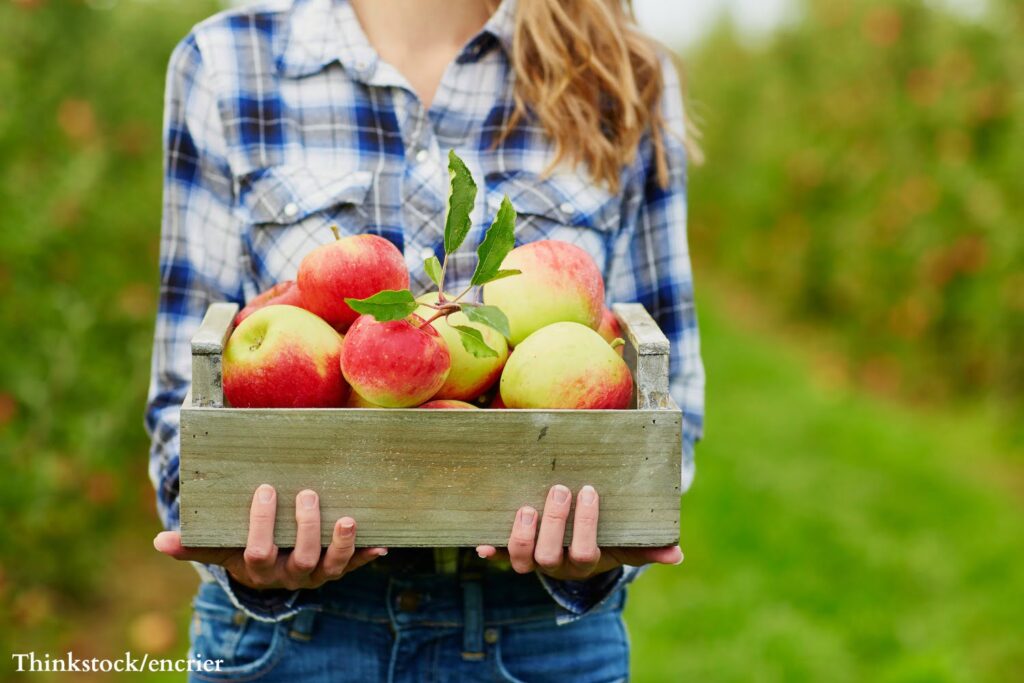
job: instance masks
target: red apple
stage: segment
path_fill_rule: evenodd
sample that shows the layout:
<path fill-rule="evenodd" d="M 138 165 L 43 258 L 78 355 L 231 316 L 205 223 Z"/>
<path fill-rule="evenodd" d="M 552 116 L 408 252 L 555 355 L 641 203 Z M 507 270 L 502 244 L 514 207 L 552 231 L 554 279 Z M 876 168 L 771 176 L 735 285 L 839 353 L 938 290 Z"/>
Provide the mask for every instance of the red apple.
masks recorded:
<path fill-rule="evenodd" d="M 324 321 L 304 309 L 287 305 L 269 305 L 258 310 L 244 320 L 232 333 L 223 352 L 223 382 L 225 397 L 232 407 L 266 407 L 289 408 L 314 407 L 341 407 L 347 399 L 349 388 L 340 372 L 339 363 L 342 346 L 342 336 Z"/>
<path fill-rule="evenodd" d="M 363 399 L 382 407 L 396 408 L 417 406 L 430 399 L 445 382 L 451 367 L 451 360 L 447 346 L 434 328 L 416 314 L 401 320 L 378 322 L 370 314 L 358 317 L 346 336 L 340 359 L 341 370 L 345 378 Z"/>
<path fill-rule="evenodd" d="M 362 299 L 384 290 L 400 290 L 409 288 L 410 278 L 401 252 L 388 240 L 372 234 L 362 234 L 345 237 L 314 249 L 300 263 L 297 278 L 303 306 L 325 320 L 341 332 L 345 332 L 359 315 L 344 302 L 346 297 Z"/>
<path fill-rule="evenodd" d="M 259 294 L 253 299 L 236 315 L 234 322 L 235 327 L 257 310 L 270 305 L 289 305 L 301 307 L 301 297 L 295 281 L 288 280 L 279 283 Z"/>
<path fill-rule="evenodd" d="M 555 240 L 540 240 L 515 248 L 507 255 L 502 264 L 502 269 L 519 269 L 520 274 L 490 282 L 483 287 L 483 299 L 485 303 L 499 307 L 508 318 L 511 332 L 510 345 L 516 346 L 532 333 L 546 326 L 560 322 L 576 322 L 596 330 L 600 323 L 604 301 L 604 284 L 600 270 L 587 252 L 571 243 Z"/>
<path fill-rule="evenodd" d="M 614 314 L 608 307 L 604 307 L 600 324 L 596 331 L 610 344 L 614 344 L 617 339 L 624 341 L 622 335 L 622 331 L 618 321 Z M 618 354 L 622 356 L 624 352 L 624 343 L 618 343 L 613 346 Z"/>
<path fill-rule="evenodd" d="M 427 409 L 442 409 L 465 410 L 477 410 L 479 407 L 463 401 L 451 399 L 438 399 L 429 401 L 417 407 Z"/>
<path fill-rule="evenodd" d="M 478 396 L 494 384 L 500 376 L 502 368 L 508 356 L 508 346 L 504 337 L 495 329 L 483 324 L 471 322 L 463 312 L 457 312 L 435 320 L 431 324 L 439 333 L 447 345 L 451 358 L 451 370 L 444 384 L 436 394 L 437 399 L 471 400 Z M 480 332 L 485 343 L 497 353 L 495 357 L 478 358 L 465 350 L 455 326 L 467 326 Z M 438 304 L 438 293 L 434 291 L 420 296 L 417 301 L 426 304 Z M 428 319 L 436 312 L 427 306 L 422 306 L 415 311 L 420 316 Z"/>
<path fill-rule="evenodd" d="M 533 334 L 515 348 L 505 366 L 500 382 L 501 399 L 510 408 L 557 409 L 624 409 L 630 405 L 633 385 L 632 376 L 624 361 L 596 331 L 579 323 L 561 322 L 544 327 Z"/>

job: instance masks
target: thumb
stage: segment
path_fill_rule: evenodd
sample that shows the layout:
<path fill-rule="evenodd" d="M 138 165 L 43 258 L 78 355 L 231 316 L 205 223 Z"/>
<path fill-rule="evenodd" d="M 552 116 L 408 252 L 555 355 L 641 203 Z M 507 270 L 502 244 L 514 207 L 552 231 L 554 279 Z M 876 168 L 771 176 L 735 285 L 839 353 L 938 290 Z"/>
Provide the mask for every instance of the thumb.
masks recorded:
<path fill-rule="evenodd" d="M 182 545 L 180 533 L 176 531 L 165 531 L 157 534 L 153 541 L 154 549 L 179 561 L 192 561 L 210 564 L 223 564 L 236 551 L 232 549 L 218 548 L 187 548 Z"/>
<path fill-rule="evenodd" d="M 677 565 L 683 562 L 684 557 L 681 548 L 678 545 L 654 548 L 620 548 L 616 554 L 617 558 L 622 564 L 636 566 L 653 563 L 658 564 Z"/>

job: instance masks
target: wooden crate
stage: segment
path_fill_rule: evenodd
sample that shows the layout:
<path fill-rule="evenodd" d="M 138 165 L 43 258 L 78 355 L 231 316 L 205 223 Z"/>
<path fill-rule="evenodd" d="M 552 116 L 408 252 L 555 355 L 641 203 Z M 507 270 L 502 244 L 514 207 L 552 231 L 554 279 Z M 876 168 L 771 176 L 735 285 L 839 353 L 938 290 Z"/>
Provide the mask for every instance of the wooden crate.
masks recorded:
<path fill-rule="evenodd" d="M 193 384 L 181 410 L 181 534 L 186 547 L 242 547 L 246 543 L 249 507 L 256 487 L 266 482 L 279 492 L 275 542 L 282 547 L 292 547 L 295 538 L 294 497 L 307 487 L 320 494 L 323 544 L 329 543 L 334 521 L 345 514 L 357 519 L 359 546 L 422 547 L 505 545 L 517 508 L 527 503 L 541 510 L 549 487 L 560 482 L 575 491 L 591 483 L 602 496 L 598 540 L 603 546 L 657 546 L 678 543 L 681 448 L 681 413 L 668 394 L 668 341 L 641 304 L 618 304 L 613 307 L 626 339 L 625 358 L 634 374 L 634 410 L 537 410 L 239 409 L 225 406 L 221 380 L 221 355 L 238 306 L 220 303 L 212 305 L 192 342 Z"/>

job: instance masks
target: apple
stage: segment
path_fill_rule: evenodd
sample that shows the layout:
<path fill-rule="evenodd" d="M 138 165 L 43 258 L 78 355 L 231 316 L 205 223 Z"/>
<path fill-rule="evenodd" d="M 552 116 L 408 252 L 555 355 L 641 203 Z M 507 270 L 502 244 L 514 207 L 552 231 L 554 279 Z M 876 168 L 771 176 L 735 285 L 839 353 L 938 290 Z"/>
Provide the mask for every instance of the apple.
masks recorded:
<path fill-rule="evenodd" d="M 513 249 L 502 262 L 502 269 L 519 269 L 520 274 L 491 282 L 483 286 L 483 303 L 499 307 L 509 319 L 512 346 L 516 346 L 532 333 L 548 325 L 559 322 L 575 322 L 596 330 L 600 323 L 604 299 L 604 285 L 601 273 L 592 258 L 582 249 L 570 243 L 554 240 L 540 240 Z"/>
<path fill-rule="evenodd" d="M 451 367 L 451 360 L 448 348 L 436 330 L 419 316 L 413 314 L 404 319 L 384 322 L 379 322 L 369 315 L 359 316 L 350 328 L 342 348 L 340 364 L 343 375 L 355 391 L 366 400 L 381 407 L 396 408 L 417 406 L 432 398 L 445 382 Z"/>
<path fill-rule="evenodd" d="M 613 312 L 609 308 L 605 307 L 603 309 L 601 322 L 596 331 L 610 344 L 614 344 L 617 340 L 623 340 L 622 331 L 618 321 Z M 613 347 L 621 357 L 624 352 L 624 344 L 620 343 Z"/>
<path fill-rule="evenodd" d="M 347 399 L 349 388 L 340 371 L 339 363 L 343 340 L 339 333 L 316 315 L 296 306 L 275 304 L 263 307 L 251 314 L 234 330 L 224 349 L 222 371 L 225 398 L 231 406 L 243 408 L 268 407 L 282 408 L 341 407 Z"/>
<path fill-rule="evenodd" d="M 346 297 L 362 299 L 384 290 L 400 290 L 409 288 L 410 278 L 402 254 L 391 242 L 377 235 L 363 234 L 348 236 L 317 248 L 305 256 L 299 266 L 297 280 L 303 306 L 325 320 L 341 332 L 345 332 L 359 315 L 345 301 Z"/>
<path fill-rule="evenodd" d="M 300 294 L 295 281 L 287 280 L 276 284 L 258 295 L 252 300 L 236 315 L 234 323 L 236 327 L 254 312 L 264 307 L 275 304 L 302 307 Z"/>
<path fill-rule="evenodd" d="M 573 322 L 560 322 L 542 328 L 531 335 L 513 350 L 503 372 L 500 382 L 501 399 L 508 408 L 572 409 L 620 409 L 628 407 L 631 399 L 633 381 L 626 363 L 597 332 L 587 326 Z"/>
<path fill-rule="evenodd" d="M 487 408 L 494 409 L 506 409 L 508 408 L 503 401 L 500 392 L 495 394 L 495 395 Z"/>
<path fill-rule="evenodd" d="M 472 400 L 485 391 L 497 381 L 508 356 L 508 344 L 501 333 L 487 325 L 470 322 L 464 313 L 456 312 L 445 318 L 438 318 L 430 323 L 446 342 L 451 358 L 451 370 L 445 382 L 433 398 L 441 399 Z M 497 352 L 497 357 L 479 358 L 466 351 L 462 344 L 458 331 L 452 325 L 465 325 L 480 331 L 486 344 Z M 438 298 L 437 292 L 431 292 L 416 298 L 421 303 L 437 303 Z M 435 314 L 435 310 L 422 305 L 415 313 L 427 320 Z"/>
<path fill-rule="evenodd" d="M 467 410 L 477 410 L 478 407 L 469 403 L 460 400 L 440 399 L 434 399 L 419 406 L 419 408 L 430 409 L 444 409 Z"/>
<path fill-rule="evenodd" d="M 369 401 L 360 395 L 354 390 L 352 390 L 344 407 L 351 408 L 381 408 L 383 407 Z"/>

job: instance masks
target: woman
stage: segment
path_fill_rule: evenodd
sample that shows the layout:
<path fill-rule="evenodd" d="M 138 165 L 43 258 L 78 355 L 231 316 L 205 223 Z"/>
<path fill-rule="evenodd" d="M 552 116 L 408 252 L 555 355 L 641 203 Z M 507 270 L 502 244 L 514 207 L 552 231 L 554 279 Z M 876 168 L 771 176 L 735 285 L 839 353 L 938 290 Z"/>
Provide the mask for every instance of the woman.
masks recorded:
<path fill-rule="evenodd" d="M 642 301 L 672 341 L 672 389 L 684 412 L 684 486 L 692 477 L 692 448 L 701 430 L 703 391 L 685 228 L 685 130 L 678 83 L 670 62 L 638 33 L 622 0 L 505 0 L 495 7 L 484 0 L 297 0 L 223 13 L 197 26 L 172 56 L 167 90 L 165 192 L 161 264 L 162 285 L 147 424 L 153 438 L 151 471 L 165 528 L 178 529 L 178 410 L 190 378 L 189 340 L 209 303 L 223 299 L 242 303 L 277 281 L 293 278 L 301 257 L 332 237 L 328 227 L 384 235 L 405 253 L 415 288 L 427 289 L 421 260 L 440 249 L 447 190 L 446 152 L 454 147 L 482 185 L 470 240 L 478 239 L 505 193 L 519 212 L 517 240 L 562 239 L 586 248 L 605 273 L 610 301 Z M 254 495 L 246 550 L 188 550 L 175 530 L 154 539 L 157 549 L 177 559 L 194 561 L 204 580 L 194 603 L 192 656 L 223 660 L 218 671 L 192 673 L 196 680 L 410 681 L 443 680 L 611 681 L 628 678 L 628 643 L 621 619 L 625 585 L 647 564 L 681 562 L 679 547 L 652 549 L 597 548 L 598 492 L 587 486 L 576 493 L 573 543 L 566 551 L 561 543 L 574 492 L 553 486 L 541 512 L 526 506 L 516 512 L 507 550 L 487 546 L 456 552 L 355 549 L 356 520 L 336 520 L 332 544 L 321 550 L 318 494 L 303 490 L 294 503 L 299 533 L 293 551 L 278 551 L 272 539 L 277 493 L 265 484 Z M 449 260 L 449 282 L 457 289 L 468 281 L 475 257 L 469 249 Z"/>

